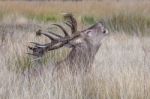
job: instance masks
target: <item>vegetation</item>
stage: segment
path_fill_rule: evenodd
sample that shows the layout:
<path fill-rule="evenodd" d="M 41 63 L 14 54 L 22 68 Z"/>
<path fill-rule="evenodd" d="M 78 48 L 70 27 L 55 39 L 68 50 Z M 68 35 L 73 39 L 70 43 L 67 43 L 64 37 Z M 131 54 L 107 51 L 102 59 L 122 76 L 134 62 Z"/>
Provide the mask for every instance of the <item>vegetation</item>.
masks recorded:
<path fill-rule="evenodd" d="M 131 33 L 132 31 L 136 32 L 140 32 L 145 33 L 141 35 L 150 34 L 146 32 L 148 31 L 146 30 L 150 28 L 150 16 L 149 12 L 150 8 L 149 6 L 150 2 L 148 1 L 140 2 L 136 1 L 132 2 L 128 1 L 129 2 L 116 2 L 110 3 L 106 1 L 96 2 L 98 1 L 89 2 L 89 1 L 85 3 L 84 1 L 76 2 L 77 3 L 71 2 L 12 2 L 9 1 L 5 2 L 0 2 L 0 19 L 2 20 L 6 18 L 13 15 L 18 16 L 18 15 L 26 17 L 28 19 L 37 21 L 42 22 L 60 22 L 62 18 L 63 17 L 60 17 L 62 12 L 71 12 L 75 14 L 78 18 L 78 20 L 81 24 L 86 25 L 92 24 L 100 20 L 104 21 L 111 30 L 116 31 L 120 31 L 120 30 Z"/>
<path fill-rule="evenodd" d="M 9 1 L 5 2 L 0 1 L 0 71 L 0 98 L 3 99 L 61 99 L 150 99 L 150 72 L 149 68 L 150 64 L 149 60 L 150 56 L 150 41 L 149 37 L 150 19 L 150 13 L 149 15 L 150 7 L 150 2 L 146 0 L 143 2 L 134 1 L 130 1 L 110 2 L 104 0 L 99 2 L 95 1 L 91 1 L 71 2 L 20 2 L 16 1 L 12 2 Z M 109 29 L 110 36 L 103 40 L 102 45 L 96 57 L 93 68 L 90 73 L 83 75 L 79 74 L 74 76 L 67 71 L 68 74 L 63 77 L 63 79 L 56 79 L 52 77 L 53 64 L 62 59 L 67 55 L 68 49 L 59 50 L 55 51 L 49 53 L 45 56 L 39 61 L 32 57 L 26 54 L 27 50 L 27 45 L 32 41 L 48 42 L 48 39 L 43 37 L 35 37 L 35 30 L 39 29 L 39 27 L 50 27 L 50 24 L 54 22 L 62 22 L 61 12 L 72 12 L 77 17 L 79 24 L 80 22 L 79 28 L 85 28 L 94 23 L 100 20 L 104 22 Z M 40 67 L 44 67 L 41 72 L 35 73 L 35 75 L 30 77 L 28 69 L 31 68 L 37 68 Z M 45 68 L 48 67 L 49 69 Z"/>

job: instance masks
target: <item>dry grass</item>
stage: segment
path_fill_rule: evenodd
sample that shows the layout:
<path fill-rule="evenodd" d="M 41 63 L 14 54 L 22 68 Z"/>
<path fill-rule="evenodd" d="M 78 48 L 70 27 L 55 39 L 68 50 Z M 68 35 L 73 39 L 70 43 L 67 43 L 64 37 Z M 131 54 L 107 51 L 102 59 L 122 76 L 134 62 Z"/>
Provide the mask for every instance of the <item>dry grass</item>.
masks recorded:
<path fill-rule="evenodd" d="M 0 92 L 0 98 L 3 99 L 69 99 L 150 99 L 150 64 L 149 60 L 150 56 L 150 41 L 149 36 L 132 35 L 126 35 L 129 34 L 125 30 L 129 28 L 119 30 L 119 33 L 114 30 L 110 31 L 111 35 L 109 35 L 106 39 L 102 41 L 102 45 L 96 57 L 92 71 L 89 74 L 72 76 L 68 72 L 63 79 L 59 79 L 55 80 L 51 75 L 53 66 L 53 62 L 57 61 L 58 57 L 62 57 L 63 53 L 61 52 L 63 51 L 53 52 L 46 56 L 42 60 L 44 64 L 37 63 L 36 61 L 31 61 L 34 59 L 26 55 L 28 42 L 32 41 L 36 41 L 47 42 L 47 38 L 35 38 L 34 31 L 38 29 L 39 25 L 43 27 L 48 25 L 47 24 L 39 23 L 24 18 L 24 14 L 32 14 L 36 15 L 41 14 L 46 14 L 48 13 L 56 15 L 61 12 L 72 11 L 76 16 L 85 15 L 90 15 L 98 17 L 109 17 L 115 14 L 120 13 L 120 11 L 126 11 L 123 13 L 140 13 L 144 16 L 149 16 L 148 10 L 150 11 L 149 3 L 148 1 L 137 3 L 139 2 L 115 2 L 111 3 L 104 1 L 106 2 L 87 2 L 85 5 L 85 2 L 80 2 L 75 3 L 69 2 L 64 3 L 62 2 L 50 2 L 46 3 L 34 2 L 30 3 L 26 2 L 0 2 L 0 12 L 5 13 L 9 15 L 8 19 L 2 19 L 0 27 Z M 21 71 L 31 66 L 36 67 L 43 66 L 44 68 L 42 72 L 42 75 L 40 74 L 30 78 L 28 75 L 28 71 L 26 71 L 25 75 L 21 75 Z M 11 14 L 18 16 L 17 18 L 12 21 Z M 141 25 L 136 25 L 137 30 Z M 146 24 L 148 20 L 142 23 Z M 135 21 L 130 24 L 134 25 Z M 46 66 L 50 67 L 47 70 Z M 150 33 L 148 31 L 143 33 Z M 121 19 L 126 17 L 120 17 Z M 133 32 L 139 32 L 138 30 Z M 121 25 L 125 24 L 119 23 Z M 18 21 L 18 17 L 19 19 L 19 24 Z M 138 22 L 135 24 L 139 24 Z"/>
<path fill-rule="evenodd" d="M 7 35 L 7 37 L 1 45 L 0 52 L 0 71 L 1 69 L 0 76 L 0 98 L 5 99 L 38 99 L 44 98 L 45 99 L 84 99 L 123 99 L 150 99 L 150 76 L 149 67 L 150 47 L 149 43 L 150 43 L 149 37 L 142 37 L 142 38 L 135 36 L 130 36 L 123 32 L 121 34 L 117 33 L 112 34 L 103 41 L 103 44 L 96 57 L 96 61 L 94 63 L 94 67 L 91 73 L 84 75 L 80 75 L 73 76 L 68 73 L 61 79 L 56 81 L 51 75 L 52 71 L 53 65 L 51 64 L 52 60 L 48 62 L 47 66 L 51 68 L 42 70 L 42 75 L 35 75 L 34 77 L 28 78 L 28 75 L 24 76 L 18 72 L 17 74 L 15 70 L 21 68 L 19 67 L 32 65 L 33 66 L 41 66 L 35 62 L 31 62 L 32 58 L 30 58 L 24 53 L 27 51 L 25 45 L 27 45 L 29 41 L 37 40 L 34 35 L 32 31 L 25 32 L 21 31 L 20 32 L 18 28 L 14 28 L 16 32 L 11 36 Z M 47 41 L 44 37 L 41 41 Z M 8 28 L 9 27 L 3 27 L 4 30 Z"/>
<path fill-rule="evenodd" d="M 16 19 L 15 17 L 23 17 L 23 19 L 19 19 L 24 22 L 28 20 L 28 19 L 38 21 L 45 22 L 49 22 L 54 21 L 54 22 L 62 20 L 61 13 L 68 12 L 72 12 L 77 18 L 79 23 L 88 24 L 92 24 L 96 22 L 96 21 L 103 20 L 106 22 L 108 27 L 113 30 L 122 30 L 128 32 L 132 31 L 133 30 L 137 32 L 140 31 L 140 32 L 146 30 L 150 28 L 150 13 L 149 15 L 150 9 L 150 2 L 148 1 L 139 2 L 137 1 L 128 1 L 114 2 L 105 1 L 97 2 L 99 1 L 95 1 L 67 2 L 62 2 L 58 1 L 52 2 L 20 2 L 16 1 L 12 2 L 10 1 L 6 1 L 8 2 L 0 2 L 0 16 L 2 21 L 5 20 L 8 22 L 8 20 L 17 20 Z M 14 17 L 15 18 L 9 19 L 11 17 L 10 16 Z"/>
<path fill-rule="evenodd" d="M 111 16 L 118 13 L 123 11 L 125 13 L 137 13 L 147 15 L 149 15 L 150 7 L 150 2 L 148 1 L 139 2 L 135 1 L 131 1 L 125 2 L 127 1 L 119 2 L 113 2 L 105 1 L 97 2 L 95 1 L 91 2 L 93 1 L 71 2 L 34 2 L 18 2 L 12 1 L 14 2 L 8 1 L 6 2 L 0 2 L 0 12 L 6 14 L 15 14 L 39 15 L 44 15 L 42 14 L 49 15 L 55 15 L 59 16 L 58 14 L 66 12 L 71 12 L 75 14 L 76 15 L 80 16 L 85 15 L 106 17 Z"/>

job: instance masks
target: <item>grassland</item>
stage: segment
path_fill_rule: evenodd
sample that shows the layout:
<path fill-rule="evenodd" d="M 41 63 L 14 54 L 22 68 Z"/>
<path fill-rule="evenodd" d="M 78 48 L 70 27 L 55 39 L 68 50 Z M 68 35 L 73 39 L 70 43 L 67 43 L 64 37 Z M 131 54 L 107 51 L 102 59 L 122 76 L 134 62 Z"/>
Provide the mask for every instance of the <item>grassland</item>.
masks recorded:
<path fill-rule="evenodd" d="M 61 21 L 62 17 L 61 18 L 61 13 L 67 12 L 71 12 L 77 17 L 78 21 L 84 25 L 92 24 L 99 20 L 104 20 L 106 24 L 107 23 L 108 28 L 111 28 L 111 30 L 122 30 L 128 32 L 132 31 L 133 30 L 137 32 L 140 31 L 144 32 L 143 31 L 150 27 L 150 13 L 149 15 L 150 7 L 150 2 L 148 1 L 139 2 L 137 1 L 124 1 L 120 2 L 112 1 L 114 2 L 106 1 L 97 2 L 95 1 L 89 1 L 83 2 L 85 1 L 79 2 L 56 2 L 58 1 L 52 2 L 12 2 L 6 1 L 8 2 L 0 2 L 0 19 L 3 20 L 8 20 L 10 15 L 11 16 L 22 16 L 28 19 L 43 22 L 57 22 Z M 137 30 L 136 26 L 137 27 L 139 28 Z M 14 19 L 11 20 L 15 20 L 15 17 Z"/>
<path fill-rule="evenodd" d="M 116 2 L 105 1 L 99 2 L 94 1 L 80 2 L 13 2 L 8 1 L 6 2 L 0 2 L 0 62 L 0 98 L 3 99 L 72 99 L 150 99 L 150 61 L 149 63 L 150 55 L 150 39 L 149 35 L 150 25 L 150 2 L 148 1 L 140 2 L 136 1 L 132 1 L 124 2 L 126 1 Z M 109 29 L 110 35 L 106 39 L 102 41 L 102 45 L 96 57 L 92 71 L 86 75 L 80 75 L 73 76 L 68 73 L 63 79 L 58 79 L 57 81 L 52 77 L 51 73 L 54 66 L 53 63 L 63 58 L 67 53 L 67 51 L 64 55 L 64 51 L 60 50 L 51 52 L 42 59 L 42 63 L 40 63 L 33 61 L 33 57 L 26 55 L 28 42 L 32 41 L 49 42 L 45 37 L 37 38 L 35 36 L 35 31 L 40 28 L 48 27 L 53 22 L 61 22 L 62 18 L 60 13 L 65 12 L 72 12 L 76 17 L 78 21 L 79 25 L 79 29 L 82 29 L 100 20 L 104 21 L 106 25 Z M 42 74 L 36 75 L 33 77 L 28 76 L 28 72 L 27 67 L 44 67 Z M 22 74 L 22 71 L 25 71 L 25 75 Z M 46 67 L 51 67 L 47 70 Z"/>

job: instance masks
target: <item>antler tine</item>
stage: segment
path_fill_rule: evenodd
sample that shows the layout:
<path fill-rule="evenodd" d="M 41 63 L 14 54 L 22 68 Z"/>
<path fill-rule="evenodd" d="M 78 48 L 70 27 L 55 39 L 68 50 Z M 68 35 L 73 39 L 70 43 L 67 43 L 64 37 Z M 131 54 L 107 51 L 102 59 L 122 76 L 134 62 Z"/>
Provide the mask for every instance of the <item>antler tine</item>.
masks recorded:
<path fill-rule="evenodd" d="M 65 21 L 67 22 L 63 22 L 72 29 L 72 25 L 70 21 Z"/>
<path fill-rule="evenodd" d="M 34 42 L 28 42 L 30 43 L 41 46 L 43 44 L 41 44 Z"/>
<path fill-rule="evenodd" d="M 40 33 L 46 36 L 51 40 L 56 41 L 56 39 L 49 35 L 45 33 Z"/>
<path fill-rule="evenodd" d="M 57 26 L 58 27 L 62 30 L 65 35 L 65 36 L 69 36 L 69 34 L 61 25 L 57 24 L 51 24 Z"/>
<path fill-rule="evenodd" d="M 66 44 L 67 44 L 68 41 L 66 41 L 56 46 L 49 48 L 48 47 L 48 51 L 57 49 L 62 47 Z"/>
<path fill-rule="evenodd" d="M 52 41 L 52 42 L 45 44 L 40 44 L 33 42 L 29 42 L 36 45 L 33 47 L 28 46 L 29 49 L 32 50 L 33 53 L 27 53 L 27 54 L 39 57 L 44 55 L 46 51 L 47 53 L 48 49 L 49 48 L 53 48 L 54 45 L 58 43 L 59 42 Z"/>
<path fill-rule="evenodd" d="M 44 33 L 40 30 L 39 29 L 36 33 L 37 36 L 40 36 L 41 34 L 46 36 L 47 37 L 51 40 L 53 41 L 57 41 L 59 40 L 46 33 Z M 52 34 L 52 33 L 51 32 L 51 34 Z M 53 35 L 54 35 L 54 34 L 53 33 Z"/>
<path fill-rule="evenodd" d="M 43 48 L 47 47 L 45 46 L 49 44 L 41 44 L 34 42 L 28 42 L 34 44 L 36 46 L 34 47 L 39 47 Z"/>
<path fill-rule="evenodd" d="M 77 31 L 77 21 L 76 20 L 71 13 L 66 13 L 65 15 L 64 13 L 64 18 L 67 20 L 69 20 L 69 22 L 71 25 L 71 29 L 72 33 L 76 33 Z M 69 26 L 68 23 L 67 25 Z"/>
<path fill-rule="evenodd" d="M 51 31 L 49 31 L 47 32 L 59 38 L 62 38 L 62 36 L 55 33 Z M 39 35 L 43 34 L 41 29 L 39 29 L 36 33 L 37 36 L 41 36 Z"/>
<path fill-rule="evenodd" d="M 59 38 L 64 38 L 62 36 L 57 34 L 50 31 L 47 32 Z"/>

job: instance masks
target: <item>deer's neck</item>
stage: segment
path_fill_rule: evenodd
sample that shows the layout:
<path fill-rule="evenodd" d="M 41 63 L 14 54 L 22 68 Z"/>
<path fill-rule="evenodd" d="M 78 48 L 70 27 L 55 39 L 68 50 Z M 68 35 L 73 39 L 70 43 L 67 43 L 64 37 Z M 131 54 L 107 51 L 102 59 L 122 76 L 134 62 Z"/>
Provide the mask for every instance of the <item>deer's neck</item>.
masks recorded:
<path fill-rule="evenodd" d="M 91 66 L 92 65 L 95 58 L 95 56 L 100 46 L 94 47 L 91 45 L 90 46 L 76 47 L 72 49 L 69 55 L 66 59 L 67 62 L 73 67 L 73 66 L 77 66 L 78 68 L 85 67 L 86 68 Z"/>

